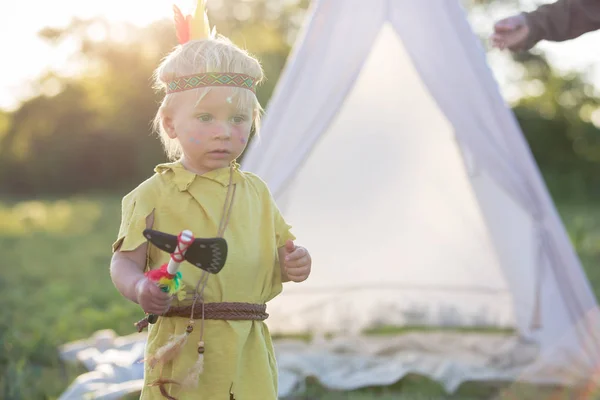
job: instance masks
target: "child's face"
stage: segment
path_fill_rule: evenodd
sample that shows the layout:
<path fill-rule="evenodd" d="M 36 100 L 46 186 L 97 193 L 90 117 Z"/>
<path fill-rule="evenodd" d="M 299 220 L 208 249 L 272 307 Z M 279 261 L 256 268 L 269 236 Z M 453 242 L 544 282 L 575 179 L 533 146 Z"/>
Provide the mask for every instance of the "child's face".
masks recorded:
<path fill-rule="evenodd" d="M 213 87 L 197 105 L 197 91 L 182 92 L 175 100 L 172 111 L 165 121 L 165 126 L 170 136 L 178 139 L 182 148 L 185 161 L 199 173 L 203 173 L 220 168 L 227 167 L 231 161 L 239 157 L 245 148 L 249 137 L 253 119 L 253 110 L 249 108 L 245 110 L 238 109 L 236 99 L 232 97 L 232 89 L 223 87 Z"/>

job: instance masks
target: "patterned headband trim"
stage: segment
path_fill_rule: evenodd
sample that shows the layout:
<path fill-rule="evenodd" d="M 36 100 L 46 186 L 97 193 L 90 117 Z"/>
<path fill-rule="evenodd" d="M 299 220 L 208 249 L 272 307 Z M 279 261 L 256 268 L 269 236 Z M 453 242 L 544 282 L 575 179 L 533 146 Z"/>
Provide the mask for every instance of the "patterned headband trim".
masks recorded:
<path fill-rule="evenodd" d="M 256 79 L 248 75 L 237 73 L 204 73 L 200 74 L 192 75 L 177 78 L 167 83 L 166 94 L 205 87 L 215 87 L 223 86 L 244 88 L 256 93 Z"/>

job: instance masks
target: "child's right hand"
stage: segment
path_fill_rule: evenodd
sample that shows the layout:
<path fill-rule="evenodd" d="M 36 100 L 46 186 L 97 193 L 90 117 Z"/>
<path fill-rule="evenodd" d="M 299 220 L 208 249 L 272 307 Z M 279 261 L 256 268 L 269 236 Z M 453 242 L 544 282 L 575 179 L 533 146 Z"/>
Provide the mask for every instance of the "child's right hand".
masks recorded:
<path fill-rule="evenodd" d="M 172 300 L 172 296 L 164 292 L 153 282 L 146 277 L 144 277 L 136 283 L 136 294 L 138 303 L 146 313 L 151 314 L 161 315 L 168 311 Z"/>

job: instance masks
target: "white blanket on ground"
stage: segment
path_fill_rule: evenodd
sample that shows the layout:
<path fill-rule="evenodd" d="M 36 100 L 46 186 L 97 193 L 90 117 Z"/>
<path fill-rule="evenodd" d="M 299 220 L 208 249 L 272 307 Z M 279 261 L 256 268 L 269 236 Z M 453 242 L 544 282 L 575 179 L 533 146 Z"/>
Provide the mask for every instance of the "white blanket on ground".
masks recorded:
<path fill-rule="evenodd" d="M 325 387 L 337 390 L 351 390 L 363 387 L 393 384 L 408 374 L 419 374 L 440 382 L 449 393 L 455 390 L 465 381 L 513 381 L 518 379 L 524 367 L 535 359 L 537 352 L 536 346 L 525 343 L 510 335 L 437 332 L 428 333 L 417 332 L 392 336 L 346 337 L 315 340 L 310 343 L 294 340 L 275 340 L 275 346 L 279 369 L 279 394 L 282 399 L 303 390 L 306 377 L 314 377 Z M 58 400 L 69 400 L 91 398 L 102 400 L 118 399 L 128 394 L 139 392 L 143 384 L 143 354 L 146 337 L 144 333 L 118 337 L 112 330 L 98 332 L 88 339 L 66 344 L 59 350 L 64 361 L 82 363 L 89 372 L 79 376 L 61 396 Z"/>

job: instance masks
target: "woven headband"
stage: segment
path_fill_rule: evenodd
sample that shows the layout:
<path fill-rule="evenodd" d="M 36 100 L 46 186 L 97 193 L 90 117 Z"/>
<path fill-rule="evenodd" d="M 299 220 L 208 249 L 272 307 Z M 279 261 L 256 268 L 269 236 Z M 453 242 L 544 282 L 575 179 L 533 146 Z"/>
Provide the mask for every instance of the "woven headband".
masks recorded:
<path fill-rule="evenodd" d="M 213 87 L 237 87 L 247 89 L 256 94 L 256 79 L 248 75 L 237 73 L 212 73 L 204 73 L 176 78 L 168 82 L 166 90 L 167 94 L 188 90 L 212 86 Z"/>
<path fill-rule="evenodd" d="M 248 75 L 237 73 L 225 73 L 210 72 L 175 78 L 167 83 L 166 93 L 168 94 L 188 90 L 212 86 L 223 87 L 237 87 L 247 89 L 256 94 L 256 87 L 257 79 Z M 206 11 L 205 0 L 198 0 L 196 8 L 193 15 L 184 16 L 180 9 L 175 5 L 173 5 L 174 17 L 177 39 L 180 44 L 184 44 L 191 40 L 213 38 L 217 35 L 214 26 L 211 32 Z"/>

